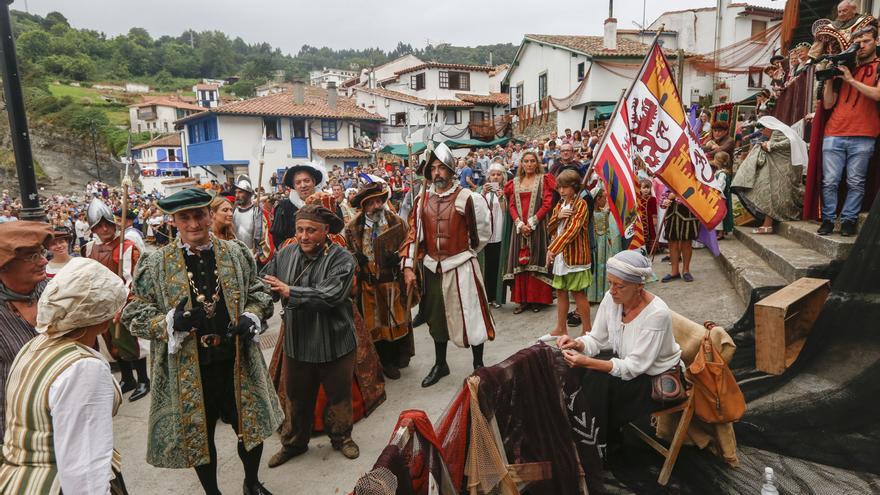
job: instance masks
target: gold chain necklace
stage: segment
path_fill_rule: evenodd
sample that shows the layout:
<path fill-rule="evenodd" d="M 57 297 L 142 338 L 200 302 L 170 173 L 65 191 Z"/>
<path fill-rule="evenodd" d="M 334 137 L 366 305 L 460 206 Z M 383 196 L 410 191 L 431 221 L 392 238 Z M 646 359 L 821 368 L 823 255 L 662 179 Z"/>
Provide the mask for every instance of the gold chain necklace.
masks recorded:
<path fill-rule="evenodd" d="M 211 301 L 208 301 L 204 294 L 201 293 L 194 282 L 192 272 L 187 271 L 187 275 L 191 289 L 196 296 L 196 301 L 203 305 L 207 318 L 213 318 L 216 313 L 216 306 L 220 299 L 221 287 L 218 270 L 216 268 L 214 272 L 216 283 L 214 294 L 212 296 Z"/>

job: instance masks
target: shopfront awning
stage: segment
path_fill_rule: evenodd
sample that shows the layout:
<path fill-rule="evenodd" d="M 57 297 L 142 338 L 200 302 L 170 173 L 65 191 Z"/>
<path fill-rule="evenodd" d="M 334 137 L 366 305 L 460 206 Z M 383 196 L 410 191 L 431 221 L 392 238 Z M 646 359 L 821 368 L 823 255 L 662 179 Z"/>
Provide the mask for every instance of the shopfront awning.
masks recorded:
<path fill-rule="evenodd" d="M 595 119 L 600 120 L 604 120 L 609 118 L 614 110 L 616 104 L 611 104 L 609 105 L 602 105 L 595 107 Z"/>

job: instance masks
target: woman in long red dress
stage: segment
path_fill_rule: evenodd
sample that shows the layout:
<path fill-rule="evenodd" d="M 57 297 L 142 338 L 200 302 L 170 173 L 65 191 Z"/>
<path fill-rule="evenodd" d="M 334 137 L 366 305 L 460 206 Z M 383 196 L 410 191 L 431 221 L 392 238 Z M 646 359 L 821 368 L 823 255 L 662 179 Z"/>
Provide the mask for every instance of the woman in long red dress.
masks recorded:
<path fill-rule="evenodd" d="M 504 277 L 505 281 L 513 280 L 512 300 L 518 304 L 513 314 L 518 314 L 529 308 L 538 313 L 543 307 L 552 303 L 551 276 L 546 265 L 547 247 L 549 243 L 548 236 L 545 226 L 546 220 L 553 208 L 553 194 L 556 184 L 552 174 L 546 174 L 535 152 L 526 150 L 522 155 L 516 177 L 504 187 L 510 214 L 514 223 Z"/>

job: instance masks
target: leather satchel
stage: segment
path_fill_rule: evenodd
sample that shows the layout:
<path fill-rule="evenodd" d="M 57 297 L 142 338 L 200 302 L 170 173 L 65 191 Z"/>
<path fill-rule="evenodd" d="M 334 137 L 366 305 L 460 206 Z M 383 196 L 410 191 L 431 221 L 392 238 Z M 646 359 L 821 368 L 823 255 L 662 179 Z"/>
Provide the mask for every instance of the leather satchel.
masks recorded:
<path fill-rule="evenodd" d="M 686 390 L 679 365 L 675 365 L 670 369 L 652 377 L 652 381 L 651 398 L 656 402 L 671 406 L 685 400 L 687 396 Z"/>
<path fill-rule="evenodd" d="M 727 423 L 739 420 L 744 414 L 746 407 L 745 399 L 737 383 L 733 374 L 710 339 L 708 330 L 702 340 L 701 349 L 697 354 L 688 369 L 693 386 L 695 413 L 699 419 L 707 423 Z"/>

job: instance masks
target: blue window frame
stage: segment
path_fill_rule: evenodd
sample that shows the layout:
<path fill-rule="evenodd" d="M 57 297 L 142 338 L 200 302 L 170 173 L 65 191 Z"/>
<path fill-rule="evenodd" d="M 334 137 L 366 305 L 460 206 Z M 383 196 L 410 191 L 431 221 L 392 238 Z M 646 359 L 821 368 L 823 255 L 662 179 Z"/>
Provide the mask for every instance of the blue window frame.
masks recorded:
<path fill-rule="evenodd" d="M 338 137 L 337 120 L 325 120 L 327 119 L 321 121 L 322 139 L 325 141 L 337 141 Z"/>
<path fill-rule="evenodd" d="M 187 124 L 189 140 L 189 144 L 194 144 L 202 142 L 218 140 L 217 118 L 206 118 Z"/>

